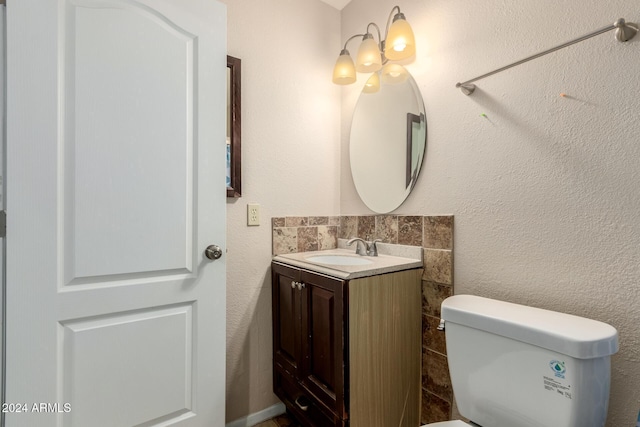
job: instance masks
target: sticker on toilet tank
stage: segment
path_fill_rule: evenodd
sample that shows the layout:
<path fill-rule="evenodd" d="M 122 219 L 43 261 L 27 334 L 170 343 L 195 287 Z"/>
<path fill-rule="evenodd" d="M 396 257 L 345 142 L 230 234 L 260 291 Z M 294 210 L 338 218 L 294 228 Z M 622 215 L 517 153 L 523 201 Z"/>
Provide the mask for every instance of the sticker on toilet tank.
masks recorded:
<path fill-rule="evenodd" d="M 552 372 L 554 373 L 555 377 L 565 379 L 566 369 L 565 362 L 556 360 L 553 360 L 549 362 L 549 366 Z"/>
<path fill-rule="evenodd" d="M 569 399 L 572 399 L 572 393 L 571 386 L 566 379 L 567 368 L 564 361 L 553 360 L 549 362 L 550 375 L 543 375 L 544 388 L 546 390 Z"/>

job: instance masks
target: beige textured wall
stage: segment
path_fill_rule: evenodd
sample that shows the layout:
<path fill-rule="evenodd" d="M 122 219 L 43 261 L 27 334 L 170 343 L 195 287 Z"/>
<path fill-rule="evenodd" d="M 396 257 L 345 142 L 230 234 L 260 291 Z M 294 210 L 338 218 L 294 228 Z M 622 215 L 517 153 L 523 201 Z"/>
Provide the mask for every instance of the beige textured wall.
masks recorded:
<path fill-rule="evenodd" d="M 340 143 L 340 89 L 331 83 L 331 72 L 340 44 L 340 16 L 337 10 L 317 0 L 226 0 L 228 15 L 228 54 L 242 59 L 242 199 L 227 201 L 227 402 L 226 421 L 232 421 L 267 408 L 278 402 L 272 390 L 270 262 L 271 258 L 271 217 L 290 215 L 339 215 Z M 261 204 L 261 227 L 246 227 L 246 206 L 250 201 Z"/>
<path fill-rule="evenodd" d="M 612 385 L 608 427 L 633 426 L 640 406 L 640 192 L 637 187 L 640 180 L 640 77 L 640 35 L 625 45 L 615 42 L 611 32 L 478 82 L 478 91 L 468 98 L 455 89 L 455 84 L 597 29 L 623 17 L 632 22 L 640 22 L 637 0 L 586 0 L 510 2 L 491 0 L 480 2 L 453 0 L 403 0 L 400 5 L 416 34 L 418 46 L 417 61 L 409 66 L 422 92 L 427 112 L 428 144 L 424 168 L 413 194 L 395 213 L 429 215 L 448 214 L 455 215 L 455 293 L 471 293 L 570 313 L 605 321 L 619 329 L 621 350 L 612 360 Z M 354 190 L 348 163 L 348 140 L 350 120 L 359 88 L 350 86 L 342 95 L 341 215 L 369 214 Z M 384 23 L 395 1 L 353 0 L 342 12 L 342 41 L 355 32 L 362 32 L 369 21 Z"/>

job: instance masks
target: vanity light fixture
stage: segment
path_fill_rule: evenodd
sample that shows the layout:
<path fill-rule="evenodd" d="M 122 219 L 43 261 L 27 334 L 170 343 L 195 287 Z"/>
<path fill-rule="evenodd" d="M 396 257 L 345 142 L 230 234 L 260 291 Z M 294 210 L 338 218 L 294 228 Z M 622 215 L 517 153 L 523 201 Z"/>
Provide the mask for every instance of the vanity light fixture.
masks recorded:
<path fill-rule="evenodd" d="M 372 22 L 367 25 L 366 34 L 357 34 L 349 38 L 346 42 L 335 65 L 333 73 L 333 83 L 341 85 L 350 84 L 356 82 L 356 72 L 369 73 L 378 71 L 389 61 L 399 61 L 411 58 L 415 55 L 415 38 L 413 32 L 404 15 L 400 10 L 399 6 L 394 6 L 387 21 L 385 39 L 382 39 L 379 26 Z M 359 37 L 363 39 L 358 51 L 355 66 L 347 48 L 347 44 L 352 40 Z M 377 44 L 369 29 L 372 26 L 376 28 L 379 42 Z M 383 68 L 383 81 L 385 80 Z"/>
<path fill-rule="evenodd" d="M 378 72 L 374 72 L 369 78 L 365 84 L 363 91 L 365 93 L 375 93 L 379 91 L 380 89 L 380 77 Z"/>
<path fill-rule="evenodd" d="M 382 75 L 381 79 L 383 83 L 388 84 L 398 84 L 402 83 L 406 81 L 408 77 L 408 72 L 402 65 L 394 63 L 387 63 L 382 69 L 381 73 Z"/>

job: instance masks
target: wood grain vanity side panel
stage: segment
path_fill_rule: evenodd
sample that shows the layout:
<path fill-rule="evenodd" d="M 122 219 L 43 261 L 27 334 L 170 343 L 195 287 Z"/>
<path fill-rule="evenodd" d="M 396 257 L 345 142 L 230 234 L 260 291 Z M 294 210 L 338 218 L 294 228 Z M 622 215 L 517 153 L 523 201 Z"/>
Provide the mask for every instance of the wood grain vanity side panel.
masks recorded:
<path fill-rule="evenodd" d="M 349 282 L 349 305 L 350 411 L 350 427 L 386 427 L 390 426 L 413 427 L 419 425 L 420 416 L 421 362 L 421 283 L 422 268 L 353 280 Z"/>

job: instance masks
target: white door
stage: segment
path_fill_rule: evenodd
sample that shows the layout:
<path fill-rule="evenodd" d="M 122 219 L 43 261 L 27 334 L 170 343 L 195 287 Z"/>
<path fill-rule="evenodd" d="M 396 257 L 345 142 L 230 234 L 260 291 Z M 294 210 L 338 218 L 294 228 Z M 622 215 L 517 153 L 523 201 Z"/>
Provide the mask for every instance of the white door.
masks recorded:
<path fill-rule="evenodd" d="M 225 308 L 225 257 L 212 261 L 203 255 L 208 245 L 225 246 L 225 140 L 226 6 L 211 0 L 7 0 L 7 8 L 7 269 L 6 402 L 14 405 L 6 416 L 6 427 L 37 426 L 113 427 L 122 426 L 224 426 Z"/>

